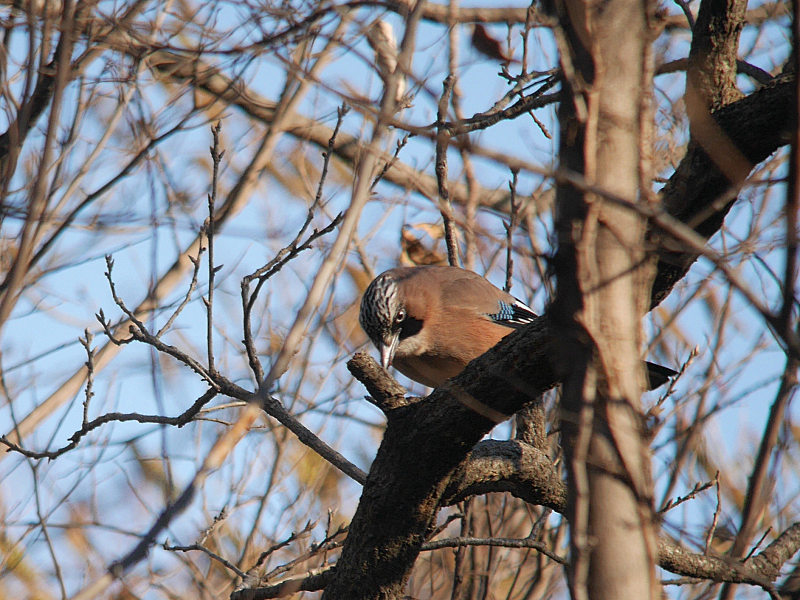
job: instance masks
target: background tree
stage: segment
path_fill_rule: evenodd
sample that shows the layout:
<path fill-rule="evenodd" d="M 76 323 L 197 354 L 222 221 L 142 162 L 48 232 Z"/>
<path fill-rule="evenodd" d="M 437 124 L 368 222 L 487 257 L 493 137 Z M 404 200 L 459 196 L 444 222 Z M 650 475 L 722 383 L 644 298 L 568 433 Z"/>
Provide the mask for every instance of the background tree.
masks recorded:
<path fill-rule="evenodd" d="M 685 596 L 797 596 L 793 557 L 800 544 L 796 430 L 790 405 L 797 377 L 797 96 L 790 10 L 786 3 L 604 3 L 605 10 L 577 1 L 488 8 L 433 3 L 95 2 L 2 2 L 0 212 L 3 250 L 0 313 L 3 444 L 0 597 L 272 597 L 321 592 L 327 597 L 523 598 Z M 366 342 L 356 320 L 360 292 L 379 271 L 397 264 L 446 263 L 448 256 L 506 286 L 545 315 L 470 365 L 454 382 L 429 394 L 415 383 L 402 388 L 358 349 Z M 641 348 L 651 357 L 682 370 L 670 389 L 642 395 Z"/>

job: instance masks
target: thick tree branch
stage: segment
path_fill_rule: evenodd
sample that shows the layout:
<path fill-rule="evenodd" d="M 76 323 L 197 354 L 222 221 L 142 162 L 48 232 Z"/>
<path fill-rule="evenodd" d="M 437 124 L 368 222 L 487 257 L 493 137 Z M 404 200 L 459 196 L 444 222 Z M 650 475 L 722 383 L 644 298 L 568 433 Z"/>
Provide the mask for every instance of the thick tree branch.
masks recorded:
<path fill-rule="evenodd" d="M 486 440 L 477 444 L 462 463 L 452 472 L 441 499 L 441 506 L 451 506 L 471 496 L 493 492 L 507 492 L 533 505 L 545 506 L 562 513 L 566 504 L 566 487 L 553 463 L 545 453 L 526 443 L 515 440 L 502 441 L 496 440 Z"/>

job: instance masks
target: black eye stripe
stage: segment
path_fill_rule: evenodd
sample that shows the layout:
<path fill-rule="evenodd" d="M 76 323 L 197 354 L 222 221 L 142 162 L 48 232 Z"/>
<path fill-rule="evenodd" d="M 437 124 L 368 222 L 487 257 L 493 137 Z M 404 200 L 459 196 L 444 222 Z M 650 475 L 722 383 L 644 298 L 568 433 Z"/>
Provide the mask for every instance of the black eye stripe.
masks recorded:
<path fill-rule="evenodd" d="M 404 339 L 412 336 L 417 334 L 421 329 L 423 325 L 423 321 L 416 319 L 412 317 L 408 317 L 408 318 L 404 320 L 400 329 L 399 339 L 403 340 Z"/>

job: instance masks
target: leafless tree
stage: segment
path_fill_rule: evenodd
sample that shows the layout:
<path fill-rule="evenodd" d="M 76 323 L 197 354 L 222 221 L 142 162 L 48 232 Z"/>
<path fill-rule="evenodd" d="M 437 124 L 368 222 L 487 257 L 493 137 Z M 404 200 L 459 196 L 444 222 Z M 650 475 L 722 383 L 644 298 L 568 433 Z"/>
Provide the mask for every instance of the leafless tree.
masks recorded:
<path fill-rule="evenodd" d="M 797 293 L 798 125 L 795 7 L 782 2 L 655 2 L 548 0 L 542 4 L 475 7 L 419 1 L 350 2 L 1 0 L 0 121 L 0 371 L 4 456 L 0 470 L 0 597 L 61 598 L 187 597 L 249 599 L 322 594 L 326 598 L 516 598 L 800 597 L 798 434 L 792 409 L 800 351 Z M 379 271 L 397 264 L 450 264 L 477 270 L 541 310 L 538 321 L 510 335 L 447 384 L 433 391 L 395 380 L 371 358 L 357 320 L 359 295 Z M 642 353 L 681 372 L 673 382 L 647 393 Z"/>

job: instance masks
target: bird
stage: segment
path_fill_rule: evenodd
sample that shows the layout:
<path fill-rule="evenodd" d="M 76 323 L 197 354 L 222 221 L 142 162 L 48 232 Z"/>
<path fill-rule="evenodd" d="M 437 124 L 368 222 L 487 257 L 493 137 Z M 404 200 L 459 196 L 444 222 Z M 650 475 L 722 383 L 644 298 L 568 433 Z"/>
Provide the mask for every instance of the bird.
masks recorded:
<path fill-rule="evenodd" d="M 461 372 L 470 361 L 483 353 L 516 328 L 533 321 L 537 316 L 528 306 L 508 293 L 501 290 L 476 273 L 453 266 L 396 267 L 382 273 L 369 284 L 361 300 L 359 322 L 380 353 L 383 368 L 392 366 L 411 379 L 431 387 L 436 387 Z"/>
<path fill-rule="evenodd" d="M 385 369 L 392 365 L 405 376 L 434 389 L 461 372 L 469 362 L 483 354 L 511 332 L 537 319 L 537 314 L 523 302 L 495 286 L 477 273 L 454 266 L 429 266 L 393 268 L 378 275 L 365 290 L 360 303 L 359 322 L 367 335 L 380 353 L 381 364 Z M 652 388 L 658 387 L 677 372 L 663 366 L 647 363 Z"/>

